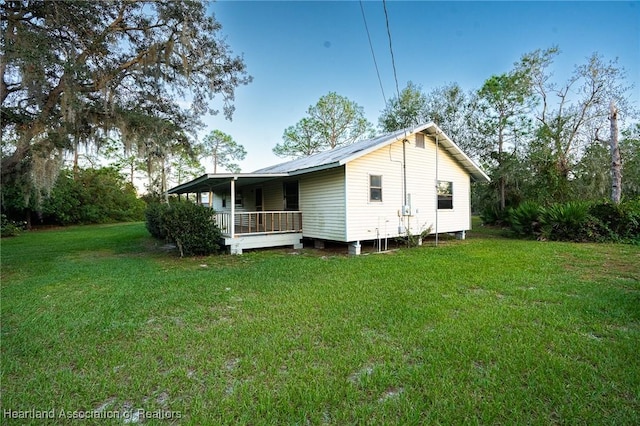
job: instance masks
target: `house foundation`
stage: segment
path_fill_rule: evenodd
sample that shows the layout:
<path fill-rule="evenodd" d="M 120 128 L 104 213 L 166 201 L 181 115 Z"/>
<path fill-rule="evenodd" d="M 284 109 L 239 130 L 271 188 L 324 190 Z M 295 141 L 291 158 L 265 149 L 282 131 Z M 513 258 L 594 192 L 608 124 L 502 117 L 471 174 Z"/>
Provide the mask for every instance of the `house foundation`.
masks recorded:
<path fill-rule="evenodd" d="M 351 243 L 350 242 L 348 251 L 349 255 L 360 255 L 361 253 L 361 246 L 360 241 L 356 241 L 356 242 Z"/>

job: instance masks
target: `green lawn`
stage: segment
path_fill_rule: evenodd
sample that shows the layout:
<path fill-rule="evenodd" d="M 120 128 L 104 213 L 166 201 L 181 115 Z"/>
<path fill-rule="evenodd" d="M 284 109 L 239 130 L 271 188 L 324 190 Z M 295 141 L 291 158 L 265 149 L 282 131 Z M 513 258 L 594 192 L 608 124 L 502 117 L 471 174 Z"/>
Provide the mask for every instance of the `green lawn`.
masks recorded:
<path fill-rule="evenodd" d="M 1 335 L 1 381 L 3 425 L 10 415 L 32 416 L 54 409 L 56 415 L 123 416 L 118 420 L 86 419 L 81 424 L 125 424 L 124 415 L 142 409 L 139 421 L 148 424 L 541 424 L 640 424 L 640 247 L 630 245 L 557 243 L 513 240 L 487 229 L 470 234 L 466 241 L 447 240 L 440 245 L 355 257 L 304 249 L 298 255 L 289 250 L 257 250 L 244 255 L 183 259 L 162 250 L 140 223 L 33 232 L 2 241 Z M 62 419 L 15 419 L 15 424 L 58 424 Z"/>

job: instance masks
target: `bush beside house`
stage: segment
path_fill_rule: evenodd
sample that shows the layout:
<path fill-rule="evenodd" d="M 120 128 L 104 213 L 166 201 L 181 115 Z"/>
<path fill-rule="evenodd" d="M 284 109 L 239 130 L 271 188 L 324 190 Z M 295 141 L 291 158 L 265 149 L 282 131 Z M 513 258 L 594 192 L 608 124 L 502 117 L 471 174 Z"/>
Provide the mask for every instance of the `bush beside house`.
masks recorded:
<path fill-rule="evenodd" d="M 151 235 L 156 238 L 175 243 L 179 250 L 181 257 L 188 255 L 207 255 L 219 251 L 221 247 L 222 234 L 214 219 L 213 212 L 210 208 L 198 205 L 188 201 L 165 204 L 154 203 L 149 205 L 146 211 L 146 226 Z"/>

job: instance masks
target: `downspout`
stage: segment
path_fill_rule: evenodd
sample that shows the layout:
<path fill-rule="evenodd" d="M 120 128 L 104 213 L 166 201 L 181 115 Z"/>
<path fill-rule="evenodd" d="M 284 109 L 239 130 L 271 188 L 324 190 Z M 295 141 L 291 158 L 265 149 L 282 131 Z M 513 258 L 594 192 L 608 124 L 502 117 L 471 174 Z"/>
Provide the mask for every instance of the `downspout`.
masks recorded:
<path fill-rule="evenodd" d="M 408 142 L 407 138 L 403 139 L 403 190 L 403 208 L 408 205 L 407 204 L 407 178 L 406 157 L 406 143 L 409 143 Z M 404 216 L 404 211 L 403 214 Z"/>
<path fill-rule="evenodd" d="M 403 172 L 406 177 L 406 170 L 405 166 L 404 161 L 398 160 L 393 159 L 392 150 L 393 146 L 395 143 L 390 145 L 389 146 L 389 156 L 390 162 L 395 162 L 400 163 L 401 167 L 401 175 Z M 404 225 L 404 221 L 403 210 L 404 204 L 398 211 L 398 234 L 400 234 L 404 231 L 402 229 Z M 404 186 L 406 184 L 406 180 L 403 179 L 401 182 L 403 186 L 400 190 L 405 194 L 402 198 L 403 203 L 406 196 L 406 189 Z M 405 154 L 404 149 L 404 140 L 403 143 L 403 158 Z"/>
<path fill-rule="evenodd" d="M 435 215 L 435 246 L 438 247 L 438 183 L 439 177 L 438 173 L 439 145 L 438 134 L 436 131 L 435 137 L 436 145 L 435 168 L 435 187 L 436 203 L 435 208 L 436 206 Z"/>
<path fill-rule="evenodd" d="M 408 198 L 407 177 L 406 154 L 406 144 L 409 142 L 405 134 L 405 138 L 403 140 L 403 188 L 404 186 L 403 195 L 403 202 L 402 211 L 403 223 L 405 227 L 405 233 L 410 236 L 410 216 L 405 214 L 405 209 L 408 205 Z"/>

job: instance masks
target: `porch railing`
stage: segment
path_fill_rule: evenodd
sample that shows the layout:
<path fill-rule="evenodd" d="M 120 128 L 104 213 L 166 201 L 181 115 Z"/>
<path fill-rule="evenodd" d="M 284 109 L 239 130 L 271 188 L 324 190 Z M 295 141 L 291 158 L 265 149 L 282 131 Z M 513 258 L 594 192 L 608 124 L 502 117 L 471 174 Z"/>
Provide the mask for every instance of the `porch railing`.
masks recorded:
<path fill-rule="evenodd" d="M 231 213 L 217 213 L 214 215 L 216 223 L 224 235 L 231 236 L 257 234 L 268 234 L 298 232 L 302 232 L 302 212 L 298 211 L 262 211 L 258 212 L 236 212 L 233 219 L 234 227 L 234 235 L 231 235 Z"/>

